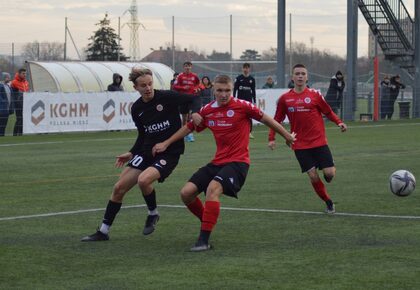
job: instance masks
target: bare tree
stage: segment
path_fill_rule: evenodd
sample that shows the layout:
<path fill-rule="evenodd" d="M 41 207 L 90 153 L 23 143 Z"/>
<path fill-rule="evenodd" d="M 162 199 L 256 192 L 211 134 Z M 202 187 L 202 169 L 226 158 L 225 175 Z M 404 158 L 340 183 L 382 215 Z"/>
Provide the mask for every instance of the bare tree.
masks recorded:
<path fill-rule="evenodd" d="M 59 60 L 63 60 L 64 50 L 64 44 L 57 42 L 41 42 L 35 41 L 33 42 L 27 43 L 23 46 L 22 51 L 22 55 L 26 60 L 49 61 Z"/>

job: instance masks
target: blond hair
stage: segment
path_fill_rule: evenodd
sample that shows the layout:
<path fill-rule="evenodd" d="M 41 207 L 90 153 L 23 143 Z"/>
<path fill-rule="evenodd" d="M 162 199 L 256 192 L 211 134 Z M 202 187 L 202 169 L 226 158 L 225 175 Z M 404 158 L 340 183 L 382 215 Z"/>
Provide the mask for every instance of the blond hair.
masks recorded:
<path fill-rule="evenodd" d="M 151 70 L 146 68 L 134 67 L 133 67 L 131 72 L 129 75 L 129 80 L 134 83 L 135 83 L 136 79 L 139 77 L 147 75 L 153 76 L 153 74 Z"/>

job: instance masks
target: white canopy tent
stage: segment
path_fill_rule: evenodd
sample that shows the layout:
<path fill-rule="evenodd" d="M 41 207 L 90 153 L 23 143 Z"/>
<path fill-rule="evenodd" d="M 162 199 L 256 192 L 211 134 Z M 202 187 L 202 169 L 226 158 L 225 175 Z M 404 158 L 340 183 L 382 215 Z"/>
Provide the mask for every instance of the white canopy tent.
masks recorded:
<path fill-rule="evenodd" d="M 123 78 L 123 83 L 124 90 L 129 92 L 134 91 L 132 84 L 128 79 L 132 67 L 137 66 L 150 69 L 154 75 L 155 89 L 169 89 L 171 80 L 174 72 L 171 68 L 163 64 L 157 63 L 114 62 L 44 62 L 28 61 L 27 63 L 30 79 L 31 91 L 36 92 L 64 93 L 93 92 L 102 92 L 107 90 L 107 86 L 112 83 L 112 77 L 114 73 L 120 74 Z"/>

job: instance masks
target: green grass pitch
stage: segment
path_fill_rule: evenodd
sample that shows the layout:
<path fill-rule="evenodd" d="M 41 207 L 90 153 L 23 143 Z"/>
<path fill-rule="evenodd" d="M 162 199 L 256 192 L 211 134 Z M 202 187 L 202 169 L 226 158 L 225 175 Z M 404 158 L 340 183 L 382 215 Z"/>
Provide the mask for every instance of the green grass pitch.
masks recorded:
<path fill-rule="evenodd" d="M 307 176 L 301 173 L 293 152 L 281 143 L 275 151 L 267 149 L 267 128 L 262 126 L 254 127 L 255 139 L 250 141 L 251 165 L 247 180 L 237 199 L 223 197 L 221 215 L 211 239 L 214 249 L 204 253 L 192 253 L 188 251 L 198 237 L 199 223 L 182 205 L 178 191 L 195 170 L 210 160 L 215 150 L 213 139 L 209 132 L 196 135 L 196 142 L 186 144 L 186 151 L 176 169 L 165 183 L 156 186 L 161 219 L 153 235 L 145 237 L 141 233 L 147 212 L 143 206 L 144 202 L 137 187 L 127 194 L 124 204 L 111 230 L 109 242 L 81 243 L 80 238 L 95 231 L 103 216 L 103 211 L 120 170 L 113 167 L 115 156 L 131 148 L 136 136 L 135 132 L 108 132 L 40 135 L 0 138 L 0 289 L 420 289 L 420 193 L 417 188 L 409 197 L 401 198 L 389 193 L 388 176 L 397 169 L 408 169 L 420 180 L 420 120 L 369 123 L 350 123 L 348 132 L 340 133 L 338 128 L 327 123 L 327 134 L 337 167 L 337 177 L 327 188 L 336 204 L 337 214 L 333 216 L 323 215 L 324 205 L 312 190 Z M 255 209 L 260 211 L 240 210 L 236 209 Z"/>

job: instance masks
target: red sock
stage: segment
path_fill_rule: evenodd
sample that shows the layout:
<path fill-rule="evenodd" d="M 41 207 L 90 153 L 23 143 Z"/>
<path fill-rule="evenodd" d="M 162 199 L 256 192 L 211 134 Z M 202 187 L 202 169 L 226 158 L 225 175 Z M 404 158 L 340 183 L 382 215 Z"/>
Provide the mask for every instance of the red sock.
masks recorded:
<path fill-rule="evenodd" d="M 312 185 L 315 191 L 320 198 L 324 201 L 330 200 L 330 196 L 327 193 L 326 188 L 322 181 L 322 180 L 319 179 L 317 182 L 312 182 Z"/>
<path fill-rule="evenodd" d="M 216 201 L 206 201 L 205 204 L 202 221 L 201 228 L 201 230 L 207 231 L 211 232 L 215 225 L 216 225 L 217 221 L 220 211 L 220 202 Z"/>
<path fill-rule="evenodd" d="M 190 203 L 191 204 L 186 205 L 189 210 L 197 217 L 198 217 L 201 222 L 202 220 L 204 208 L 203 205 L 201 201 L 197 196 L 195 199 L 195 200 Z"/>

